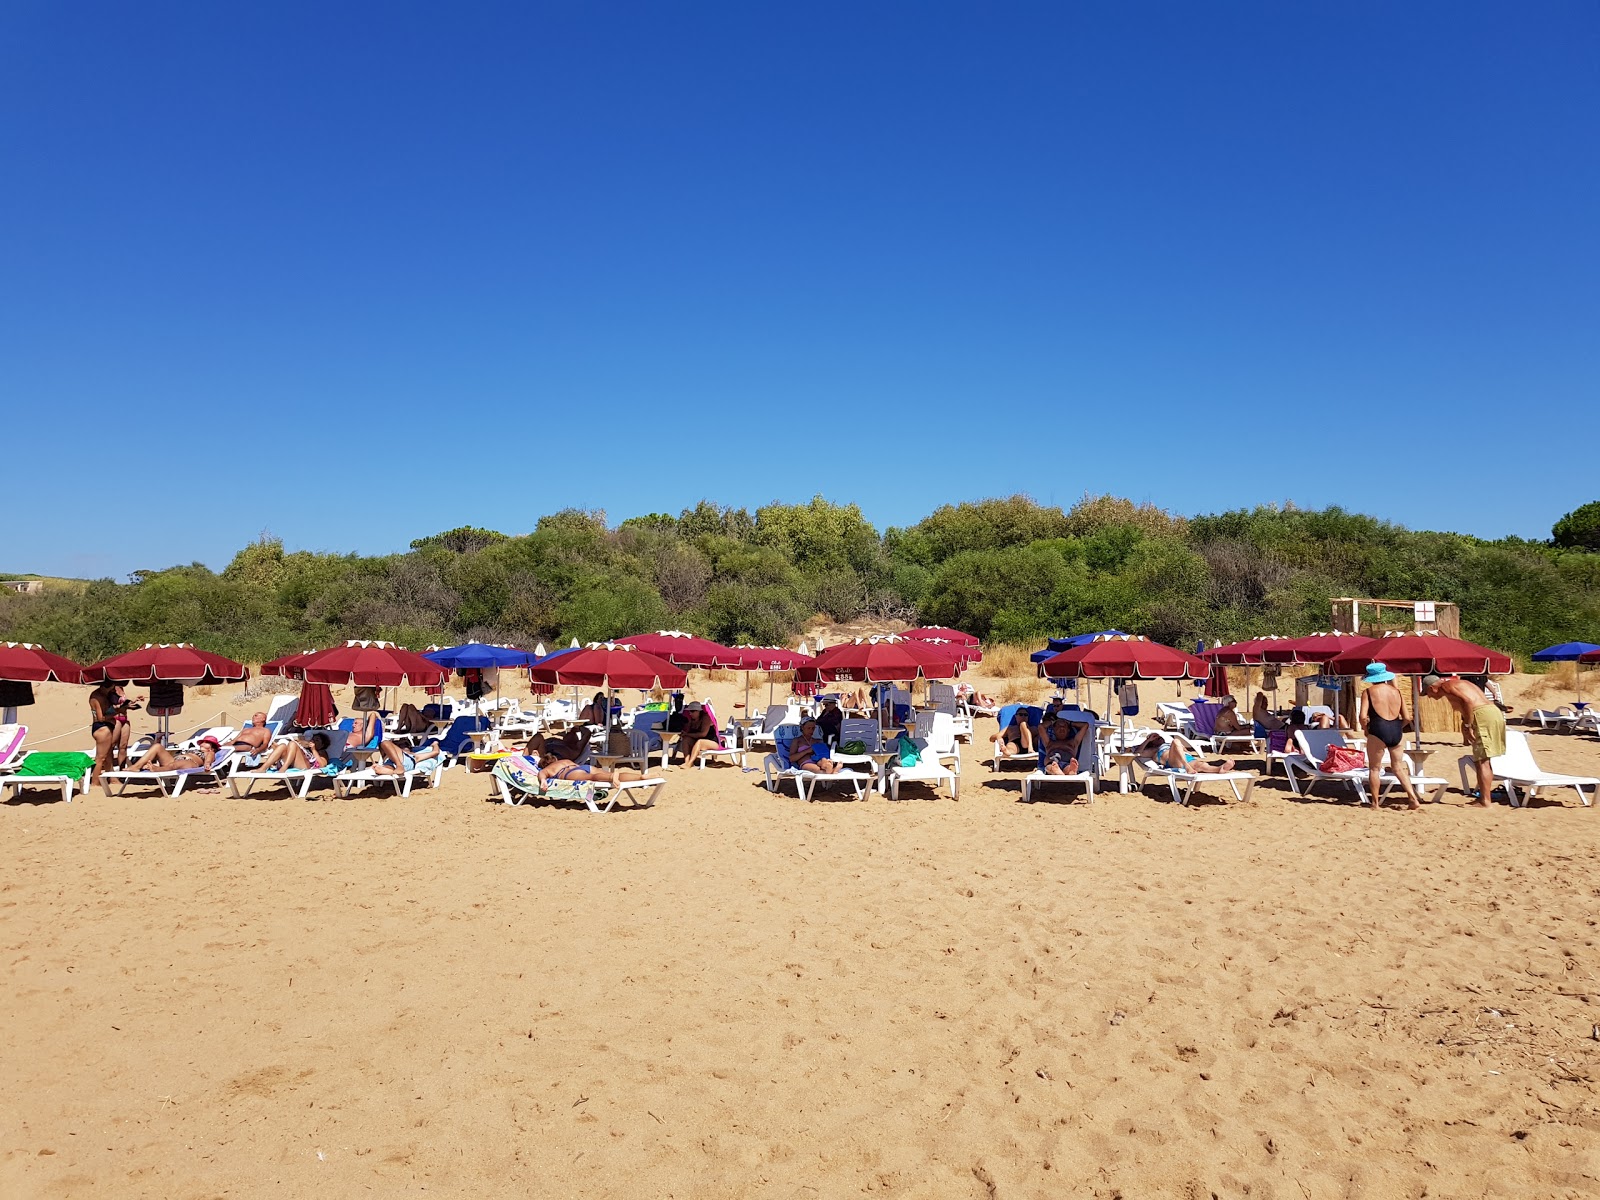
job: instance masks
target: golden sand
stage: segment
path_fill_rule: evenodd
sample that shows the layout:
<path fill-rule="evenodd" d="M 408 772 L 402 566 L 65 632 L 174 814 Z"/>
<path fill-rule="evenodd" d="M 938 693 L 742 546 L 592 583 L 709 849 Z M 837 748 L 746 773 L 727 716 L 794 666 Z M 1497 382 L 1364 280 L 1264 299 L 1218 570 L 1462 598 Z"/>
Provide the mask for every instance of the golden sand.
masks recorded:
<path fill-rule="evenodd" d="M 454 769 L 437 792 L 314 802 L 198 795 L 28 799 L 0 807 L 0 933 L 8 972 L 0 1062 L 0 1196 L 431 1196 L 884 1197 L 1593 1197 L 1600 1193 L 1600 813 L 1561 793 L 1527 811 L 1465 809 L 1459 792 L 1417 814 L 1292 801 L 1280 782 L 1258 786 L 1250 803 L 1164 804 L 1155 790 L 1082 804 L 1020 804 L 1017 776 L 991 777 L 979 762 L 991 723 L 980 723 L 960 798 L 802 802 L 733 767 L 678 769 L 655 809 L 598 816 L 569 807 L 488 803 L 488 778 Z M 1535 750 L 1549 768 L 1600 773 L 1600 742 L 1534 733 Z M 47 687 L 28 717 L 40 736 L 83 723 L 83 690 Z M 1431 767 L 1453 778 L 1457 746 L 1440 744 Z M 710 684 L 726 715 L 738 685 Z"/>

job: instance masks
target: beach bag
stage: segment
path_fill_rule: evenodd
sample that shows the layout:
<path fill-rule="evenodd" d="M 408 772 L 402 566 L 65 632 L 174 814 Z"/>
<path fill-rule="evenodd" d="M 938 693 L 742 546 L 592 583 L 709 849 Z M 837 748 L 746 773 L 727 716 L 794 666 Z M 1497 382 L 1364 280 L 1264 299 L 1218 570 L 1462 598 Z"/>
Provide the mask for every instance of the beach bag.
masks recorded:
<path fill-rule="evenodd" d="M 378 711 L 380 709 L 379 688 L 368 686 L 358 686 L 355 690 L 353 707 L 355 711 L 364 712 Z"/>
<path fill-rule="evenodd" d="M 899 766 L 912 767 L 920 764 L 920 751 L 914 742 L 902 736 L 898 739 L 896 749 L 896 760 Z"/>
<path fill-rule="evenodd" d="M 470 701 L 481 699 L 486 690 L 483 679 L 483 672 L 478 669 L 468 669 L 461 672 L 464 681 L 466 698 Z"/>
<path fill-rule="evenodd" d="M 857 739 L 845 743 L 839 747 L 840 752 L 849 755 L 862 755 L 867 753 L 867 747 L 865 742 Z"/>
<path fill-rule="evenodd" d="M 627 731 L 614 726 L 609 732 L 606 745 L 608 755 L 617 756 L 626 756 L 631 754 L 632 750 L 631 737 Z"/>
<path fill-rule="evenodd" d="M 1368 765 L 1364 751 L 1358 750 L 1343 746 L 1331 746 L 1319 768 L 1326 773 L 1337 773 L 1367 769 Z"/>

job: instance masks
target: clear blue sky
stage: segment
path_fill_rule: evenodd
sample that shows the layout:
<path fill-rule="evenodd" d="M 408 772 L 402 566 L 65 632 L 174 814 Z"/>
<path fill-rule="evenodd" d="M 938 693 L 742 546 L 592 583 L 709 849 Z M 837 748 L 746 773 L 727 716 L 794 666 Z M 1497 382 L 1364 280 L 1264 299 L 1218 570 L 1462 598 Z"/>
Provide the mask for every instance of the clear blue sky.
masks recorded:
<path fill-rule="evenodd" d="M 93 576 L 198 559 L 217 566 L 265 527 L 296 548 L 383 552 L 460 523 L 520 532 L 556 507 L 605 507 L 612 520 L 697 501 L 855 500 L 879 526 L 912 521 L 944 502 L 1022 491 L 1058 504 L 1106 490 L 1191 513 L 1276 501 L 1344 505 L 1418 527 L 1543 537 L 1559 514 L 1600 495 L 1588 449 L 1600 423 L 1600 7 L 1588 0 L 1535 3 L 873 3 L 141 4 L 12 0 L 0 15 L 0 370 L 12 514 L 0 568 Z"/>

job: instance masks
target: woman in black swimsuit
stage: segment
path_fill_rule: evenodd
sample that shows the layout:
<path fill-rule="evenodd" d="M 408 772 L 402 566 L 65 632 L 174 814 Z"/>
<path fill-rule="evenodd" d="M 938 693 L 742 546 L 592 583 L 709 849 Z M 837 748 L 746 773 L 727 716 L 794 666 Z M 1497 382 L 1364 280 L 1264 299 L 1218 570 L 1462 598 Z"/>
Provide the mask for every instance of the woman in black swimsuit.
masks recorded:
<path fill-rule="evenodd" d="M 1420 809 L 1420 803 L 1409 776 L 1408 763 L 1400 748 L 1404 738 L 1404 718 L 1403 697 L 1394 683 L 1395 676 L 1381 661 L 1368 666 L 1363 681 L 1368 685 L 1360 698 L 1359 721 L 1366 734 L 1366 747 L 1373 812 L 1380 808 L 1381 774 L 1385 754 L 1413 809 Z"/>
<path fill-rule="evenodd" d="M 120 769 L 125 763 L 127 744 L 127 712 L 133 703 L 124 698 L 120 684 L 107 680 L 94 689 L 89 696 L 91 712 L 91 732 L 96 746 L 95 763 L 90 782 L 91 788 L 100 784 L 102 773 L 108 769 Z"/>

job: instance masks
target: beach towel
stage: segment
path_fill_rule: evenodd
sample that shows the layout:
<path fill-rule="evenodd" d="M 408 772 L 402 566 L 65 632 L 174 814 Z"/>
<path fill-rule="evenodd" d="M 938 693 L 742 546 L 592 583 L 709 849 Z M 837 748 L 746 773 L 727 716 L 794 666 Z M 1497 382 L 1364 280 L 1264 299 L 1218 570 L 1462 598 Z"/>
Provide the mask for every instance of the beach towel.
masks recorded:
<path fill-rule="evenodd" d="M 543 784 L 539 781 L 537 760 L 521 754 L 505 757 L 494 765 L 493 774 L 511 786 L 531 796 L 540 796 L 552 799 L 586 802 L 603 800 L 610 790 L 603 785 L 577 780 L 552 780 Z"/>
<path fill-rule="evenodd" d="M 27 755 L 16 773 L 25 776 L 65 776 L 80 778 L 93 768 L 94 760 L 91 756 L 78 752 L 32 752 Z"/>

